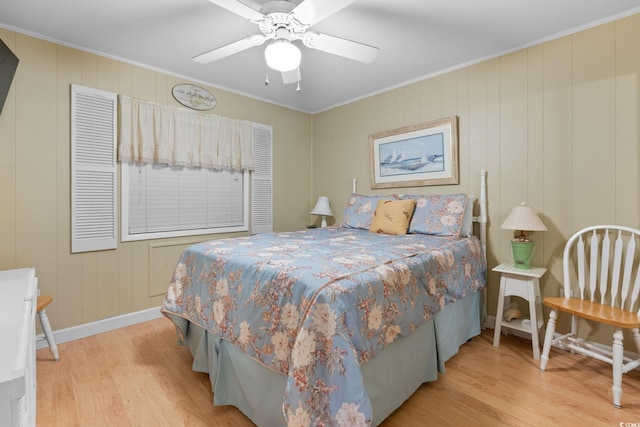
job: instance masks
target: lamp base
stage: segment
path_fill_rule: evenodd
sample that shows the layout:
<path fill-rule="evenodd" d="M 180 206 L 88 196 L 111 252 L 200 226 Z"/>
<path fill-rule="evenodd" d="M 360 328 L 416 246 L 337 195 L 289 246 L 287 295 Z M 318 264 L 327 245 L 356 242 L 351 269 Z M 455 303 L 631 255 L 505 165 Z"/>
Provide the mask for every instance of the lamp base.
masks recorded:
<path fill-rule="evenodd" d="M 323 214 L 322 218 L 321 225 L 322 228 L 326 228 L 327 227 L 327 223 L 326 218 Z"/>
<path fill-rule="evenodd" d="M 531 264 L 530 263 L 531 260 L 535 251 L 535 246 L 534 242 L 530 241 L 520 242 L 522 241 L 511 241 L 512 257 L 513 255 L 514 264 L 516 268 L 525 269 L 529 269 Z"/>

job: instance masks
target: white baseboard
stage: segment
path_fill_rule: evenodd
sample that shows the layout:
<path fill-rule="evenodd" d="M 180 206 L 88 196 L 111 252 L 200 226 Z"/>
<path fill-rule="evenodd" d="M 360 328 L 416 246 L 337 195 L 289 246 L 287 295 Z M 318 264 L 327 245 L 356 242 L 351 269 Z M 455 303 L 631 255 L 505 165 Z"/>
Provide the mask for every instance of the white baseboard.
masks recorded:
<path fill-rule="evenodd" d="M 112 317 L 85 324 L 59 330 L 53 331 L 54 339 L 58 345 L 59 344 L 87 337 L 143 322 L 159 318 L 163 316 L 160 311 L 160 307 L 157 307 Z M 48 348 L 48 344 L 43 334 L 36 336 L 36 349 Z"/>

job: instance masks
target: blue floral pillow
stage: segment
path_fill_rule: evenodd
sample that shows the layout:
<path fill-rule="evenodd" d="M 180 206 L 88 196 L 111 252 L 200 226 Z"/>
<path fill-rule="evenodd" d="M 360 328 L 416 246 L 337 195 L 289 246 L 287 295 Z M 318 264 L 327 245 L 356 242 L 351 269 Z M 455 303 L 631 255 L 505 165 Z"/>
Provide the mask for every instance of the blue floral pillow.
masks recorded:
<path fill-rule="evenodd" d="M 416 206 L 408 231 L 410 233 L 415 233 L 446 236 L 460 236 L 464 216 L 468 200 L 467 194 L 445 194 L 447 195 L 403 196 L 403 198 L 411 198 L 415 200 Z"/>
<path fill-rule="evenodd" d="M 342 219 L 341 226 L 351 228 L 355 228 L 369 230 L 373 216 L 379 200 L 398 200 L 397 196 L 393 195 L 375 196 L 370 196 L 353 193 L 350 198 L 343 214 Z"/>

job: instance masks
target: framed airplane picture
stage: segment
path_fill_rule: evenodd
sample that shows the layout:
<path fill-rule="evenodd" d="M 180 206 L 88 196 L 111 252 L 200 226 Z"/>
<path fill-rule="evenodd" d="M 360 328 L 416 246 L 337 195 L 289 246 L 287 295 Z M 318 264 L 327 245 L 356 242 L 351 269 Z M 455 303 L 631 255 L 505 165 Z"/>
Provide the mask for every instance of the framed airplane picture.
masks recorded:
<path fill-rule="evenodd" d="M 369 137 L 370 150 L 371 189 L 385 188 L 459 184 L 457 116 L 421 124 L 408 126 L 375 134 Z"/>

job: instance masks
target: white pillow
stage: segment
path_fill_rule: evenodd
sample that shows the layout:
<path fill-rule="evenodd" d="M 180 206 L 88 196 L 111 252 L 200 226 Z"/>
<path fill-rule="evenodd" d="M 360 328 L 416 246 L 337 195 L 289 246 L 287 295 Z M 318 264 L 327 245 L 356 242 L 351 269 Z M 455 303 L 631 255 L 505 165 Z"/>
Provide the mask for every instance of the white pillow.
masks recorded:
<path fill-rule="evenodd" d="M 468 199 L 463 218 L 460 235 L 462 237 L 470 237 L 473 233 L 473 205 L 476 198 L 473 196 L 468 196 Z"/>

